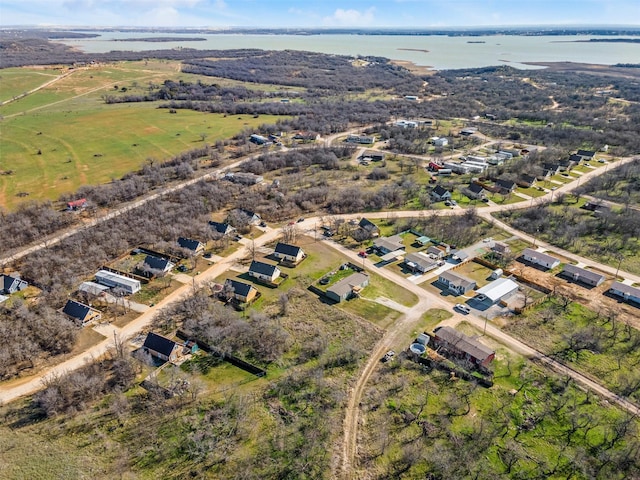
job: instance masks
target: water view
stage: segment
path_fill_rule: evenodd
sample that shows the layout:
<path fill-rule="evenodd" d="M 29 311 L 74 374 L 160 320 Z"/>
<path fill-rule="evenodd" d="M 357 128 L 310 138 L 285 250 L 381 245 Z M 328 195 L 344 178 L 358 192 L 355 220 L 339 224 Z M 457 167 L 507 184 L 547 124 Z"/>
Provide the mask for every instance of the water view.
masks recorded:
<path fill-rule="evenodd" d="M 67 39 L 64 43 L 90 53 L 101 53 L 113 50 L 129 50 L 138 51 L 180 48 L 216 49 L 253 48 L 276 50 L 293 49 L 347 55 L 372 55 L 410 62 L 440 70 L 506 64 L 522 69 L 541 68 L 522 62 L 580 62 L 598 64 L 636 63 L 640 57 L 640 44 L 625 43 L 587 42 L 592 36 L 525 36 L 509 35 L 455 37 L 441 36 L 331 35 L 270 35 L 161 33 L 145 32 L 97 32 L 101 37 L 82 39 Z M 130 39 L 157 37 L 198 37 L 206 40 L 200 41 L 151 42 L 131 40 Z"/>

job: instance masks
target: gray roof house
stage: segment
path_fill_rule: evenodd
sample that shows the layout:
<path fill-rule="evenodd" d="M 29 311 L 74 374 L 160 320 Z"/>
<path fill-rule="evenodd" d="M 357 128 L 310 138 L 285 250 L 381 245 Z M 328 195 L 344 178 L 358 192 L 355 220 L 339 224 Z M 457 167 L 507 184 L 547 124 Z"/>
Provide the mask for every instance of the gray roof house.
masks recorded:
<path fill-rule="evenodd" d="M 522 253 L 522 258 L 526 261 L 530 263 L 544 267 L 548 269 L 552 269 L 556 267 L 561 263 L 559 259 L 550 255 L 534 250 L 530 248 L 526 248 Z"/>
<path fill-rule="evenodd" d="M 374 246 L 378 251 L 384 255 L 393 252 L 405 249 L 401 236 L 396 235 L 389 237 L 380 237 L 374 240 Z"/>
<path fill-rule="evenodd" d="M 0 294 L 4 294 L 9 295 L 22 290 L 28 286 L 27 282 L 19 278 L 8 275 L 2 274 L 0 276 Z"/>
<path fill-rule="evenodd" d="M 260 280 L 264 280 L 269 282 L 273 282 L 280 276 L 281 272 L 276 265 L 274 265 L 254 260 L 251 264 L 248 272 L 249 276 L 256 278 Z"/>
<path fill-rule="evenodd" d="M 580 268 L 573 265 L 568 264 L 563 267 L 562 276 L 566 277 L 576 282 L 579 282 L 591 286 L 595 287 L 600 285 L 605 281 L 605 277 L 602 275 L 595 272 Z"/>
<path fill-rule="evenodd" d="M 426 255 L 419 252 L 415 253 L 411 253 L 406 255 L 403 262 L 407 269 L 411 270 L 413 272 L 425 273 L 436 268 L 439 263 Z"/>
<path fill-rule="evenodd" d="M 616 296 L 620 297 L 626 301 L 635 303 L 640 305 L 640 288 L 638 288 L 618 282 L 614 282 L 609 289 L 609 293 Z"/>
<path fill-rule="evenodd" d="M 468 292 L 476 287 L 476 282 L 468 278 L 461 275 L 458 275 L 450 271 L 445 271 L 440 274 L 438 280 L 441 283 L 446 286 L 448 290 L 456 295 L 460 295 Z"/>
<path fill-rule="evenodd" d="M 363 273 L 357 272 L 339 281 L 327 289 L 326 296 L 335 301 L 340 302 L 358 294 L 360 290 L 369 284 L 369 276 Z"/>

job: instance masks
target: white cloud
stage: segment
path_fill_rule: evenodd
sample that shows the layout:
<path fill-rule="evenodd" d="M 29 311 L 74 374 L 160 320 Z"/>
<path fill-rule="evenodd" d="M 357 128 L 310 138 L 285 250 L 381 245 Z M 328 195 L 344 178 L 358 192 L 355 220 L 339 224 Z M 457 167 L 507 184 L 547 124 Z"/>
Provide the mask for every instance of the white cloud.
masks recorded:
<path fill-rule="evenodd" d="M 364 26 L 371 25 L 374 20 L 375 7 L 370 7 L 369 9 L 362 11 L 351 9 L 338 9 L 330 16 L 324 17 L 324 24 L 334 26 Z"/>

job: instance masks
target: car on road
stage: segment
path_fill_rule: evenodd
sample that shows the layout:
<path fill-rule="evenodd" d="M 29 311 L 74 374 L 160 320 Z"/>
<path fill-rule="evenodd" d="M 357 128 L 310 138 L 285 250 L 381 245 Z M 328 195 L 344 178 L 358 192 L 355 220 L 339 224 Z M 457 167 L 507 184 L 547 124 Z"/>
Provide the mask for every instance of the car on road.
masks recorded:
<path fill-rule="evenodd" d="M 297 223 L 300 223 L 305 221 L 305 218 L 304 217 L 300 217 L 299 219 L 298 217 Z"/>
<path fill-rule="evenodd" d="M 471 310 L 467 305 L 457 303 L 454 308 L 459 311 L 463 313 L 468 314 L 472 311 Z"/>
<path fill-rule="evenodd" d="M 385 353 L 385 355 L 381 358 L 381 362 L 386 362 L 390 360 L 395 356 L 395 352 L 393 350 L 389 350 L 389 351 Z"/>

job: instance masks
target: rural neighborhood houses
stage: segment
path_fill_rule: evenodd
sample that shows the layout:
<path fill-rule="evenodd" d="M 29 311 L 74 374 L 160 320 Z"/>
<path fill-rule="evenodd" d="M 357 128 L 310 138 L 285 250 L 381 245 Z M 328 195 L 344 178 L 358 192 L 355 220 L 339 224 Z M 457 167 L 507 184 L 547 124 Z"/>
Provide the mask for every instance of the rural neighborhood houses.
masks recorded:
<path fill-rule="evenodd" d="M 253 277 L 257 279 L 273 283 L 281 274 L 281 272 L 277 266 L 259 261 L 253 260 L 251 264 L 248 272 L 249 276 Z"/>
<path fill-rule="evenodd" d="M 412 253 L 406 255 L 403 262 L 405 267 L 412 272 L 425 273 L 438 267 L 438 262 L 427 255 L 420 252 Z"/>
<path fill-rule="evenodd" d="M 399 235 L 395 235 L 390 237 L 380 237 L 375 239 L 373 243 L 374 248 L 382 255 L 388 254 L 402 250 L 405 248 L 402 239 Z"/>
<path fill-rule="evenodd" d="M 550 255 L 534 250 L 530 248 L 525 248 L 522 253 L 522 257 L 525 261 L 535 265 L 543 267 L 547 269 L 552 269 L 560 265 L 560 260 Z"/>
<path fill-rule="evenodd" d="M 154 272 L 167 273 L 176 265 L 167 258 L 158 257 L 151 255 L 147 255 L 144 260 L 142 268 L 143 272 L 148 273 Z"/>
<path fill-rule="evenodd" d="M 359 228 L 363 230 L 371 237 L 376 237 L 380 235 L 380 230 L 378 226 L 366 218 L 362 218 L 358 224 Z"/>
<path fill-rule="evenodd" d="M 99 320 L 102 315 L 100 311 L 95 309 L 90 306 L 70 299 L 65 305 L 62 310 L 63 313 L 76 322 L 83 326 L 95 320 Z"/>
<path fill-rule="evenodd" d="M 495 352 L 475 339 L 460 332 L 451 327 L 445 326 L 434 329 L 433 345 L 443 354 L 442 350 L 448 352 L 457 357 L 465 359 L 479 366 L 488 366 L 495 357 Z"/>
<path fill-rule="evenodd" d="M 361 290 L 369 284 L 369 276 L 364 273 L 355 272 L 349 276 L 339 281 L 327 289 L 326 294 L 327 297 L 339 303 L 352 297 L 358 295 Z"/>
<path fill-rule="evenodd" d="M 451 192 L 446 189 L 440 185 L 438 185 L 431 191 L 431 196 L 435 202 L 451 199 Z"/>
<path fill-rule="evenodd" d="M 209 221 L 209 224 L 215 232 L 219 233 L 223 236 L 230 235 L 236 232 L 236 228 L 227 223 L 216 222 L 214 221 Z"/>
<path fill-rule="evenodd" d="M 466 277 L 454 273 L 450 271 L 447 271 L 440 273 L 438 281 L 446 287 L 448 291 L 456 295 L 462 295 L 476 288 L 476 282 Z"/>

